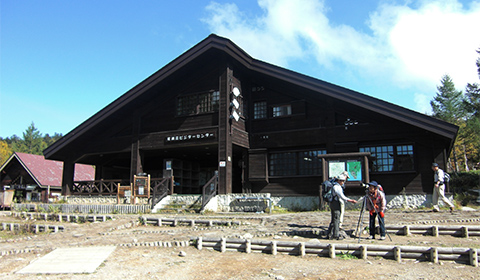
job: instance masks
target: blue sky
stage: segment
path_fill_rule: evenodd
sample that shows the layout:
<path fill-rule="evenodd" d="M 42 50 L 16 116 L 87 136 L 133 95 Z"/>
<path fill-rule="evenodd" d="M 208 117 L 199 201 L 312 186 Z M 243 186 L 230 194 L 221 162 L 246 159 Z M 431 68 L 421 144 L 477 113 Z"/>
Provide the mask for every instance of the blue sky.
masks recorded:
<path fill-rule="evenodd" d="M 480 44 L 480 1 L 434 0 L 417 1 L 375 0 L 356 1 L 338 0 L 271 0 L 219 1 L 179 0 L 175 1 L 131 0 L 72 1 L 56 0 L 0 0 L 0 68 L 0 137 L 20 136 L 33 121 L 42 134 L 67 133 L 127 91 L 212 33 L 229 38 L 255 58 L 357 91 L 423 113 L 430 111 L 429 102 L 436 94 L 441 77 L 448 73 L 458 88 L 462 91 L 467 83 L 479 82 L 475 62 Z"/>

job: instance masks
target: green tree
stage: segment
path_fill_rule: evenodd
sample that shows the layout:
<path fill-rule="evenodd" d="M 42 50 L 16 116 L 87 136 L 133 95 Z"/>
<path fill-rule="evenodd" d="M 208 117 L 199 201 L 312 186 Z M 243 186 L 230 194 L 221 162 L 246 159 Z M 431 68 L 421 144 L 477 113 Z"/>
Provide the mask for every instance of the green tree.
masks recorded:
<path fill-rule="evenodd" d="M 469 143 L 470 152 L 469 154 L 471 162 L 476 163 L 480 162 L 480 83 L 468 83 L 466 87 L 464 106 L 466 113 L 467 113 L 466 126 L 467 133 L 470 135 L 469 139 Z M 477 72 L 480 80 L 480 57 L 476 59 Z M 480 55 L 480 48 L 476 51 Z"/>
<path fill-rule="evenodd" d="M 12 142 L 12 150 L 16 152 L 20 152 L 32 154 L 42 155 L 43 150 L 48 146 L 44 141 L 42 135 L 35 126 L 33 122 L 32 123 L 23 134 L 23 139 L 19 141 Z"/>
<path fill-rule="evenodd" d="M 441 80 L 441 85 L 437 87 L 438 93 L 430 103 L 433 111 L 433 116 L 437 118 L 459 126 L 459 132 L 457 136 L 457 140 L 452 151 L 453 162 L 452 166 L 457 172 L 460 171 L 459 161 L 463 162 L 463 160 L 459 159 L 457 155 L 459 154 L 463 154 L 465 159 L 466 150 L 464 145 L 465 131 L 463 128 L 465 127 L 465 117 L 463 93 L 455 88 L 455 84 L 449 75 L 444 75 Z M 450 157 L 448 162 L 451 162 Z"/>
<path fill-rule="evenodd" d="M 463 95 L 462 91 L 456 90 L 455 85 L 453 81 L 449 75 L 444 75 L 441 80 L 441 85 L 437 87 L 438 92 L 432 101 L 430 101 L 434 117 L 435 117 L 454 124 L 458 124 L 459 121 L 464 118 L 465 115 L 463 111 Z"/>

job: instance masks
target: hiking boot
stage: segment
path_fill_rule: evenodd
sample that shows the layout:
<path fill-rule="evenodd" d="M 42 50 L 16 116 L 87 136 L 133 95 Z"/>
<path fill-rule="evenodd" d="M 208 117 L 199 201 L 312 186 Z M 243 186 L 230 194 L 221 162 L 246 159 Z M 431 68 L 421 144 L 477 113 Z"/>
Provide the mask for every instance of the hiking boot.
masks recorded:
<path fill-rule="evenodd" d="M 368 237 L 366 238 L 368 239 L 375 239 L 375 237 L 371 235 Z"/>
<path fill-rule="evenodd" d="M 384 236 L 382 236 L 381 235 L 380 240 L 385 240 L 387 238 Z"/>

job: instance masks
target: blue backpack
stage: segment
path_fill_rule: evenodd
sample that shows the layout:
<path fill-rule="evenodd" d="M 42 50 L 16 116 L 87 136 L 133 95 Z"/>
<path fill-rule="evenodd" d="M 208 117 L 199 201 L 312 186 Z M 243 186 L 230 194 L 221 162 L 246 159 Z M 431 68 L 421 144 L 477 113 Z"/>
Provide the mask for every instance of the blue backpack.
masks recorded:
<path fill-rule="evenodd" d="M 322 194 L 324 201 L 331 202 L 332 202 L 334 198 L 334 194 L 333 190 L 334 182 L 333 180 L 326 180 L 321 184 L 322 188 Z"/>

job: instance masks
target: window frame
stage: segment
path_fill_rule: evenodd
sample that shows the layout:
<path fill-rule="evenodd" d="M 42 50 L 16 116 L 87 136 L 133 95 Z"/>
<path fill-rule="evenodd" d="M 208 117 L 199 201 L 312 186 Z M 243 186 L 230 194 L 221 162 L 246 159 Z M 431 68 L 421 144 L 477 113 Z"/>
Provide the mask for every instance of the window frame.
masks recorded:
<path fill-rule="evenodd" d="M 284 104 L 282 105 L 276 105 L 272 106 L 272 118 L 278 118 L 290 116 L 292 115 L 292 108 L 291 104 Z M 284 111 L 285 109 L 286 111 L 286 112 Z"/>
<path fill-rule="evenodd" d="M 212 90 L 208 91 L 204 91 L 200 92 L 181 95 L 177 96 L 176 101 L 176 115 L 177 117 L 197 115 L 218 112 L 219 108 L 219 104 L 220 94 L 218 90 Z"/>
<path fill-rule="evenodd" d="M 258 120 L 267 119 L 268 117 L 268 108 L 267 101 L 257 101 L 253 103 L 253 118 L 254 120 Z M 258 105 L 263 105 L 260 107 L 256 105 Z"/>
<path fill-rule="evenodd" d="M 359 152 L 369 152 L 373 155 L 369 157 L 369 166 L 370 172 L 379 173 L 411 172 L 415 171 L 416 166 L 415 161 L 415 146 L 411 143 L 403 143 L 401 144 L 388 144 L 370 145 L 366 145 L 359 147 Z M 405 162 L 408 166 L 408 161 L 402 160 L 401 157 L 403 155 L 409 155 L 408 159 L 410 159 L 410 168 L 402 167 Z"/>

